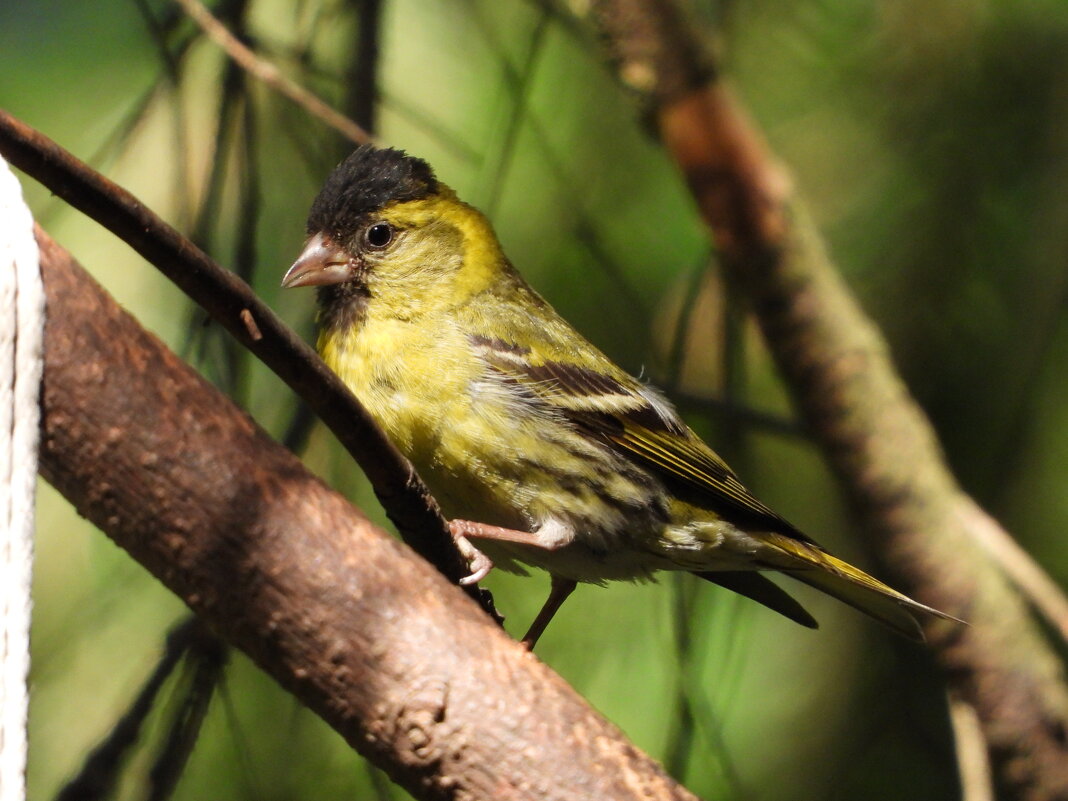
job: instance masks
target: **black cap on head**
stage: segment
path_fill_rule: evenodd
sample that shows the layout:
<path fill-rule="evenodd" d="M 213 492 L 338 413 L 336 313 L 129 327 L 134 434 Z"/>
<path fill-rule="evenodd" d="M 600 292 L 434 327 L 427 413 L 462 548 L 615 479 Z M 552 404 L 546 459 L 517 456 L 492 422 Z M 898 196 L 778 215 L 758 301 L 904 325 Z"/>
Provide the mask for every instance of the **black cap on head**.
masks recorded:
<path fill-rule="evenodd" d="M 438 183 L 431 168 L 426 162 L 395 149 L 380 149 L 368 144 L 361 146 L 335 168 L 326 181 L 310 210 L 307 225 L 308 233 L 326 232 L 343 234 L 355 230 L 365 216 L 391 202 L 416 200 L 438 192 Z"/>

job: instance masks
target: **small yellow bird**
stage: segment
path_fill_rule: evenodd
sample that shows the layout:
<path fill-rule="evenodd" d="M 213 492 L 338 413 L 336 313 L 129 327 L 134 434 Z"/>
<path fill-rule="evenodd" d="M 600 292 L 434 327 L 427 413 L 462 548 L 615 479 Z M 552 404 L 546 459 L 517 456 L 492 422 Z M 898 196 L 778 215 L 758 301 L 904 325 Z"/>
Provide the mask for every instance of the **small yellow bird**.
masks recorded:
<path fill-rule="evenodd" d="M 472 580 L 479 580 L 493 564 L 522 572 L 517 562 L 544 568 L 552 577 L 551 595 L 523 640 L 531 647 L 576 583 L 650 579 L 657 570 L 685 570 L 750 598 L 807 627 L 818 625 L 799 603 L 758 571 L 778 571 L 840 599 L 909 638 L 923 639 L 914 613 L 949 617 L 911 599 L 830 554 L 749 493 L 726 463 L 688 428 L 661 394 L 624 372 L 572 328 L 522 278 L 505 255 L 488 220 L 437 179 L 427 163 L 397 150 L 362 146 L 335 169 L 311 207 L 306 247 L 284 277 L 283 287 L 318 286 L 319 352 L 418 469 L 451 521 L 453 534 L 472 560 Z"/>

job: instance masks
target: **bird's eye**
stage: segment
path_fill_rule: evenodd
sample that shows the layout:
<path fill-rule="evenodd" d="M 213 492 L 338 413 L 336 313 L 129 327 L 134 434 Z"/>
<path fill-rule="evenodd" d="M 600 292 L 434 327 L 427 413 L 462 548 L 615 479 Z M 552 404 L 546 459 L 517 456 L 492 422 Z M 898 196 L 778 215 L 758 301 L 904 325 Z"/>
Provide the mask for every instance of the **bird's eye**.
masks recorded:
<path fill-rule="evenodd" d="M 390 224 L 384 222 L 380 222 L 369 227 L 366 231 L 365 236 L 365 240 L 368 245 L 373 248 L 384 248 L 393 240 L 394 230 Z"/>

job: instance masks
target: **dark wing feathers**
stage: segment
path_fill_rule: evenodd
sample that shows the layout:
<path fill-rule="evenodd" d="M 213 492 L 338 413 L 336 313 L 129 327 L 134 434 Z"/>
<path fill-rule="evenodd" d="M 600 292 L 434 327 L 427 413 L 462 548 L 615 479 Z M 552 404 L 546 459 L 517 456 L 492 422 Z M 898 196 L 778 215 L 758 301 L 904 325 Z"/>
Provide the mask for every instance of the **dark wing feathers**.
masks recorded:
<path fill-rule="evenodd" d="M 627 393 L 626 387 L 616 379 L 588 368 L 556 361 L 547 361 L 541 364 L 528 364 L 523 372 L 527 379 L 541 385 L 543 389 L 550 386 L 570 396 L 578 398 L 602 395 L 622 395 Z"/>
<path fill-rule="evenodd" d="M 632 421 L 629 413 L 609 415 L 622 425 L 603 425 L 600 432 L 613 446 L 655 473 L 672 488 L 680 498 L 722 514 L 735 523 L 756 529 L 763 528 L 790 536 L 811 545 L 815 543 L 750 493 L 718 455 L 687 428 L 681 433 L 654 429 Z M 604 412 L 585 416 L 579 423 L 591 428 L 590 416 L 605 417 Z"/>
<path fill-rule="evenodd" d="M 818 628 L 818 623 L 795 599 L 773 582 L 756 571 L 709 571 L 695 573 L 699 577 L 724 588 L 737 593 L 759 603 L 801 625 L 814 629 Z"/>
<path fill-rule="evenodd" d="M 625 373 L 613 374 L 559 360 L 533 358 L 530 350 L 500 340 L 478 337 L 471 340 L 488 366 L 509 380 L 522 386 L 536 402 L 543 403 L 574 424 L 656 474 L 685 500 L 720 513 L 743 525 L 768 529 L 811 544 L 815 543 L 749 493 L 726 463 L 683 424 L 668 405 Z"/>

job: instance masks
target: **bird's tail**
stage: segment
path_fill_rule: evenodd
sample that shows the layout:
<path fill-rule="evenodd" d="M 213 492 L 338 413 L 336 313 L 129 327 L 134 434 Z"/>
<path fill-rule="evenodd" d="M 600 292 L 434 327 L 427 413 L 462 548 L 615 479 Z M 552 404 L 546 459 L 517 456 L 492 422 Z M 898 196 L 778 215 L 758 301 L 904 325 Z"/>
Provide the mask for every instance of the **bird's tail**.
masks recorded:
<path fill-rule="evenodd" d="M 914 640 L 923 641 L 924 635 L 915 616 L 928 615 L 962 623 L 959 619 L 913 600 L 850 564 L 806 543 L 773 533 L 769 538 L 773 544 L 796 559 L 799 564 L 788 567 L 776 565 L 777 569 L 789 576 L 821 591 L 863 612 L 896 632 Z"/>

